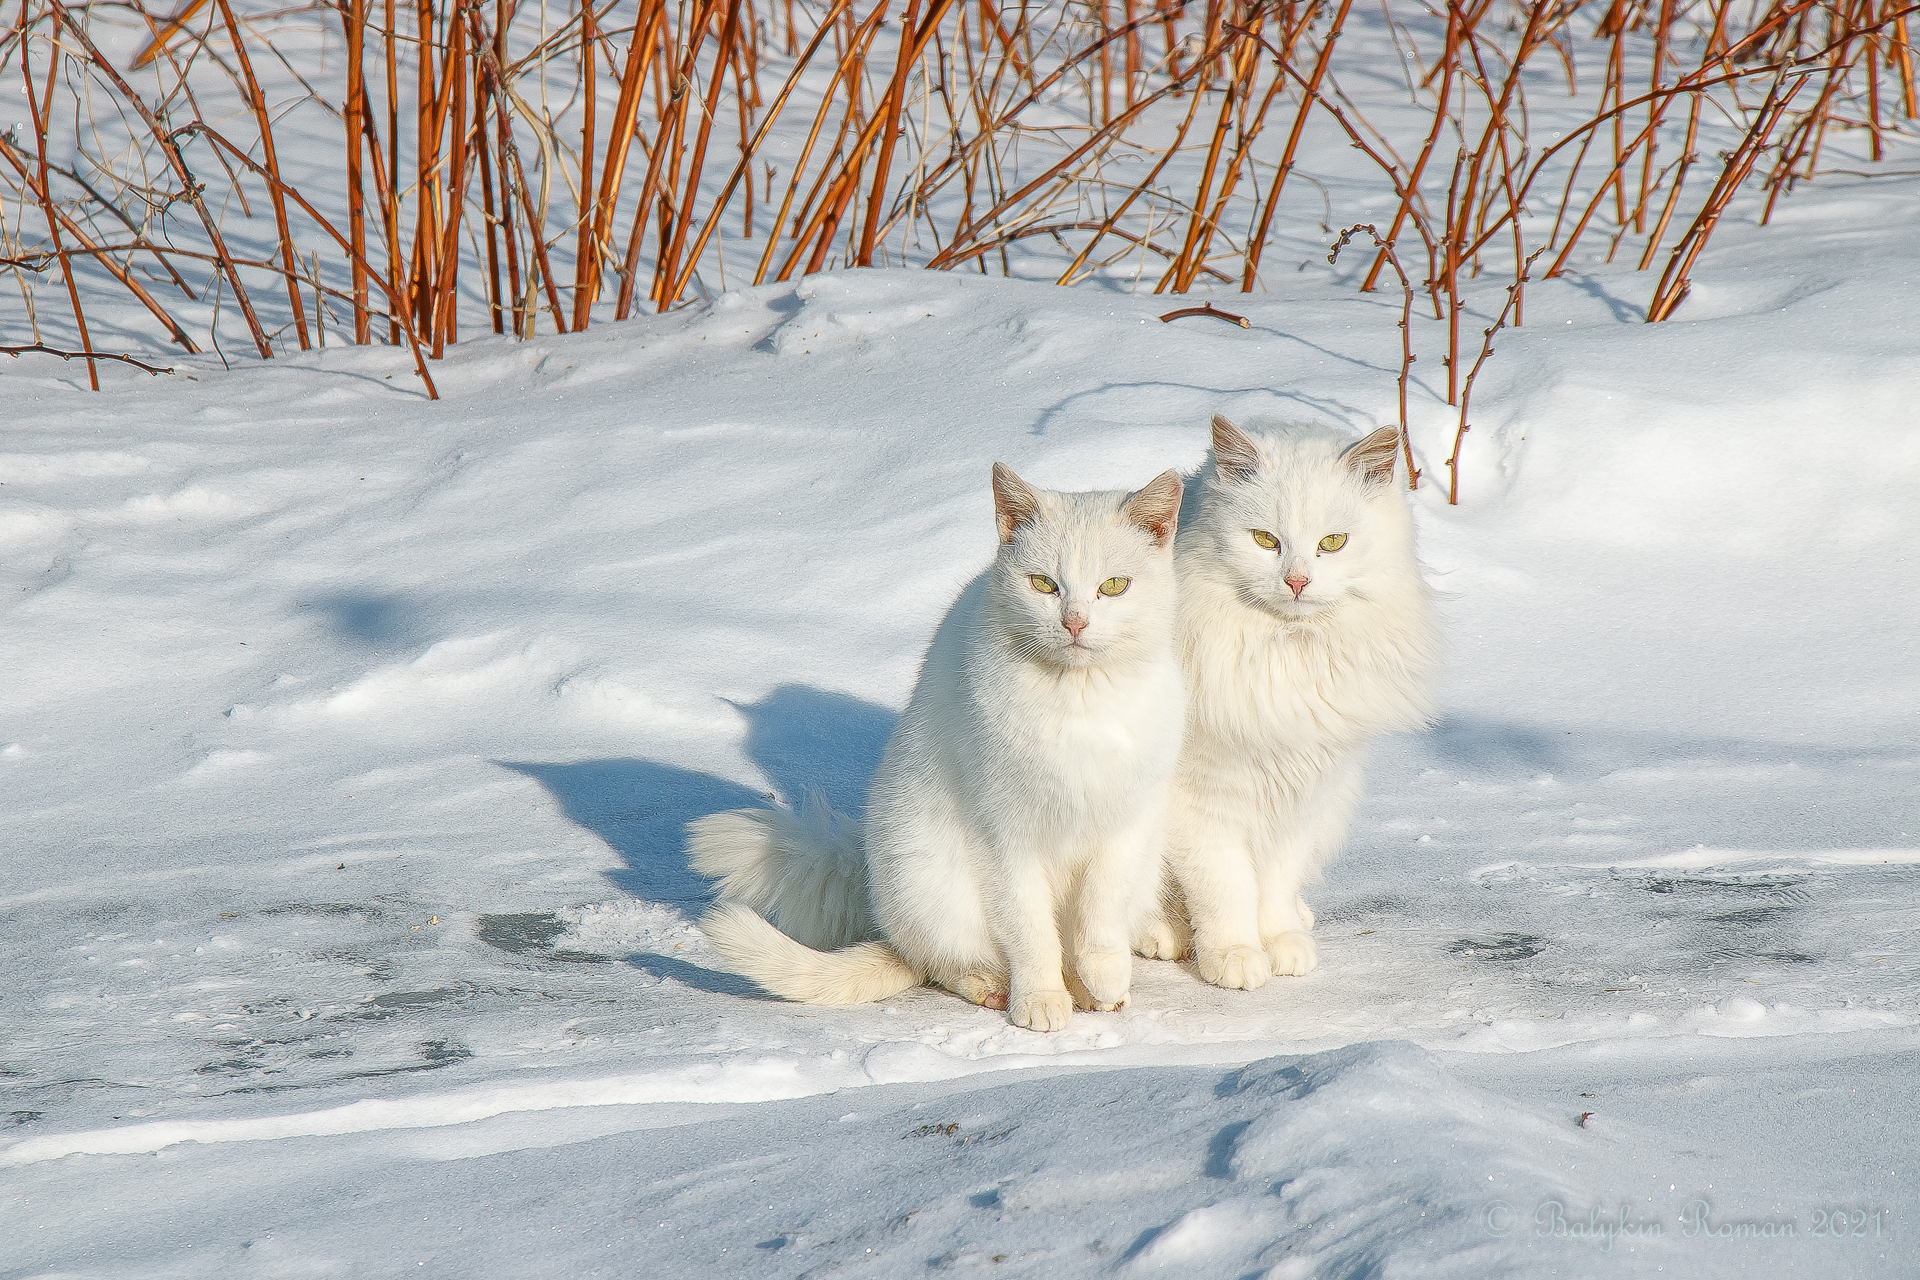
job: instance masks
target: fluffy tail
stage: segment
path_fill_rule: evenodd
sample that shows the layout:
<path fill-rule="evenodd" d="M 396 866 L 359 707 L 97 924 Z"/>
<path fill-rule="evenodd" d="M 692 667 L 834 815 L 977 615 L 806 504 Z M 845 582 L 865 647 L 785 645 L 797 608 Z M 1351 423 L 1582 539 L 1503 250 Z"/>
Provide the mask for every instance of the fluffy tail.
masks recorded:
<path fill-rule="evenodd" d="M 719 881 L 718 900 L 747 906 L 805 947 L 829 951 L 878 937 L 869 901 L 865 854 L 858 826 L 816 799 L 798 813 L 784 809 L 738 810 L 715 814 L 688 825 L 688 860 L 694 871 Z"/>
<path fill-rule="evenodd" d="M 699 925 L 710 943 L 733 969 L 775 995 L 791 1000 L 820 1005 L 850 1005 L 880 1000 L 922 984 L 924 980 L 885 942 L 868 941 L 830 951 L 814 950 L 795 941 L 746 906 L 722 900 L 704 915 Z"/>

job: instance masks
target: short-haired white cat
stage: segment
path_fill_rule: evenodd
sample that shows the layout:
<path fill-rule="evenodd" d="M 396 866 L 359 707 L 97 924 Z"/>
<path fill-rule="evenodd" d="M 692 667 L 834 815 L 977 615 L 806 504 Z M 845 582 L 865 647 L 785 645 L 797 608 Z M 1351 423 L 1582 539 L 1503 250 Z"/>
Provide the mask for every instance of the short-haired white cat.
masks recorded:
<path fill-rule="evenodd" d="M 1167 784 L 1180 747 L 1183 684 L 1174 645 L 1176 599 L 1173 552 L 1183 485 L 1171 469 L 1135 493 L 1062 493 L 1036 489 L 996 462 L 992 482 L 999 541 L 994 563 L 965 589 L 938 628 L 873 781 L 863 828 L 824 811 L 738 810 L 701 819 L 689 828 L 689 863 L 720 882 L 719 900 L 701 921 L 706 937 L 734 968 L 774 994 L 821 1005 L 874 1001 L 930 980 L 976 1003 L 1006 1008 L 1012 1024 L 1037 1030 L 1064 1029 L 1074 1006 L 1113 1009 L 1129 997 L 1132 945 L 1158 908 Z"/>
<path fill-rule="evenodd" d="M 1191 946 L 1203 979 L 1224 987 L 1256 989 L 1274 975 L 1304 975 L 1318 964 L 1310 912 L 1299 894 L 1343 843 L 1361 791 L 1364 748 L 1381 734 L 1418 727 L 1429 720 L 1441 646 L 1430 593 L 1415 558 L 1413 518 L 1396 473 L 1399 431 L 1386 427 L 1358 440 L 1321 426 L 1272 424 L 1240 428 L 1222 416 L 1213 418 L 1211 452 L 1197 482 L 1197 500 L 1178 536 L 1178 640 L 1187 686 L 1187 726 L 1170 797 L 1167 867 L 1191 922 Z M 1189 940 L 1178 912 L 1170 907 L 1137 941 L 1142 955 L 1184 957 Z"/>

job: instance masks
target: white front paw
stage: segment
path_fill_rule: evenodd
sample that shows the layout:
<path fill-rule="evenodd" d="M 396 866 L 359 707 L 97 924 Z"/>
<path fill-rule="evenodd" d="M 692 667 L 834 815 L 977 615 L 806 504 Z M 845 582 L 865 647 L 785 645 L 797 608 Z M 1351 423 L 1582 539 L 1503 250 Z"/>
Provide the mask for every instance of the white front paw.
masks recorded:
<path fill-rule="evenodd" d="M 1197 946 L 1195 953 L 1201 976 L 1208 982 L 1225 988 L 1252 990 L 1264 985 L 1272 973 L 1269 958 L 1261 948 L 1243 945 L 1232 945 L 1218 948 Z"/>
<path fill-rule="evenodd" d="M 1191 952 L 1191 931 L 1183 922 L 1175 924 L 1162 919 L 1157 919 L 1143 927 L 1134 941 L 1134 951 L 1143 957 L 1170 960 L 1185 959 Z"/>
<path fill-rule="evenodd" d="M 1008 1018 L 1013 1025 L 1043 1032 L 1064 1030 L 1068 1024 L 1072 1009 L 1072 998 L 1063 987 L 1056 990 L 1034 990 L 1014 993 L 1009 1000 Z"/>
<path fill-rule="evenodd" d="M 1289 931 L 1265 940 L 1265 948 L 1270 961 L 1273 974 L 1280 976 L 1304 976 L 1317 966 L 1317 947 L 1310 935 L 1300 931 Z"/>
<path fill-rule="evenodd" d="M 1113 950 L 1083 953 L 1074 957 L 1074 968 L 1089 997 L 1093 1008 L 1107 1012 L 1126 1002 L 1129 993 L 1131 958 L 1126 951 Z"/>

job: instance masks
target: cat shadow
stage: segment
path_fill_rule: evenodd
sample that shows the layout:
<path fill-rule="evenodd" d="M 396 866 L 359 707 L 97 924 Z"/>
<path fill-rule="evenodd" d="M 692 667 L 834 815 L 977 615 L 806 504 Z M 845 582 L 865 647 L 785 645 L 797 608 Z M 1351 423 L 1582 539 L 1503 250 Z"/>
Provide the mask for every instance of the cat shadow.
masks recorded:
<path fill-rule="evenodd" d="M 771 784 L 780 801 L 797 805 L 814 794 L 842 813 L 857 818 L 864 813 L 866 793 L 898 717 L 893 711 L 849 695 L 798 685 L 781 685 L 756 703 L 733 704 L 749 722 L 744 751 Z"/>
<path fill-rule="evenodd" d="M 647 759 L 606 759 L 567 763 L 497 761 L 501 766 L 536 781 L 552 796 L 567 819 L 593 832 L 618 854 L 625 865 L 607 874 L 618 889 L 637 898 L 662 903 L 701 905 L 710 899 L 710 884 L 686 864 L 685 833 L 687 823 L 726 809 L 763 808 L 776 797 L 791 804 L 814 794 L 852 817 L 863 812 L 865 792 L 896 718 L 893 712 L 849 695 L 785 684 L 757 702 L 733 704 L 748 721 L 745 753 L 776 790 L 763 792 L 717 776 Z"/>
<path fill-rule="evenodd" d="M 703 905 L 709 896 L 708 882 L 685 864 L 684 828 L 692 820 L 728 809 L 764 807 L 768 794 L 716 776 L 644 759 L 603 759 L 561 764 L 534 762 L 496 761 L 499 765 L 536 781 L 549 792 L 567 819 L 593 832 L 618 854 L 625 865 L 607 876 L 624 893 L 650 902 Z"/>
<path fill-rule="evenodd" d="M 636 953 L 625 958 L 625 965 L 663 981 L 671 980 L 681 985 L 710 993 L 771 1002 L 781 1002 L 748 979 L 722 970 L 708 969 L 679 958 L 652 953 Z"/>

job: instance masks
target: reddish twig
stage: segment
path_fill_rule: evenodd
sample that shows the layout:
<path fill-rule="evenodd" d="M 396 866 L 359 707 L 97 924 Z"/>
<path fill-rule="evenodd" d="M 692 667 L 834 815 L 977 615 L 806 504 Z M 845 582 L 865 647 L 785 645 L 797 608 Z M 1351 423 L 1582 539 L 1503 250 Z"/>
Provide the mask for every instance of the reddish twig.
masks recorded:
<path fill-rule="evenodd" d="M 1483 341 L 1480 351 L 1461 387 L 1458 423 L 1451 456 L 1445 461 L 1449 471 L 1449 505 L 1458 505 L 1459 474 L 1458 463 L 1465 436 L 1470 428 L 1468 417 L 1471 394 L 1480 369 L 1493 353 L 1493 340 L 1496 334 L 1506 326 L 1509 314 L 1517 314 L 1520 307 L 1524 285 L 1529 281 L 1531 264 L 1547 249 L 1544 245 L 1523 261 L 1513 284 L 1507 286 L 1507 299 L 1493 325 L 1483 331 Z"/>
<path fill-rule="evenodd" d="M 155 376 L 173 373 L 172 367 L 161 368 L 148 365 L 130 356 L 94 351 L 71 352 L 57 349 L 42 343 L 0 347 L 0 353 L 16 358 L 21 354 L 38 353 L 56 356 L 64 360 L 81 359 L 87 360 L 90 367 L 94 360 L 111 360 L 129 364 Z M 94 389 L 99 389 L 96 377 Z"/>
<path fill-rule="evenodd" d="M 1244 329 L 1251 329 L 1251 322 L 1245 317 L 1213 307 L 1209 301 L 1199 306 L 1175 309 L 1158 317 L 1163 322 L 1170 322 L 1177 319 L 1189 317 L 1212 317 L 1234 324 Z"/>
<path fill-rule="evenodd" d="M 1342 231 L 1330 251 L 1328 261 L 1333 264 L 1355 234 L 1364 231 L 1369 235 L 1377 250 L 1375 266 L 1383 261 L 1392 267 L 1402 285 L 1403 295 L 1402 315 L 1397 323 L 1402 335 L 1402 358 L 1397 382 L 1400 437 L 1407 468 L 1409 490 L 1417 488 L 1421 473 L 1414 464 L 1408 426 L 1408 389 L 1411 365 L 1417 358 L 1412 348 L 1410 322 L 1414 299 L 1413 287 L 1394 249 L 1394 241 L 1381 237 L 1374 224 L 1358 224 Z M 1369 279 L 1376 273 L 1370 270 Z"/>
<path fill-rule="evenodd" d="M 52 56 L 48 66 L 44 104 L 35 92 L 29 60 L 30 49 L 24 35 L 21 44 L 21 65 L 24 82 L 23 92 L 26 96 L 38 146 L 38 175 L 34 190 L 45 217 L 86 358 L 91 389 L 98 391 L 100 386 L 88 329 L 70 259 L 60 237 L 60 227 L 49 186 L 47 150 L 48 129 L 46 122 L 50 118 L 61 49 L 57 40 L 52 42 Z M 22 1 L 21 23 L 24 32 L 27 9 Z"/>
<path fill-rule="evenodd" d="M 324 231 L 331 237 L 339 248 L 351 256 L 357 256 L 349 240 L 339 232 L 295 189 L 267 175 L 259 165 L 219 134 L 203 124 L 194 124 L 182 130 L 200 133 L 244 165 L 282 190 Z M 388 289 L 385 283 L 375 280 L 388 295 L 389 313 L 401 323 L 416 364 L 416 372 L 424 384 L 430 399 L 438 400 L 437 390 L 427 369 L 415 326 L 405 298 Z M 231 266 L 231 257 L 224 259 Z M 225 255 L 223 244 L 219 251 Z"/>
<path fill-rule="evenodd" d="M 279 170 L 268 105 L 255 76 L 242 37 L 227 0 L 216 0 L 243 78 L 246 99 L 255 116 L 267 172 L 278 182 Z M 310 350 L 311 344 L 303 304 L 299 289 L 294 246 L 288 222 L 284 197 L 275 185 L 270 190 L 285 273 L 289 301 L 299 345 L 302 350 Z"/>
<path fill-rule="evenodd" d="M 157 142 L 201 221 L 220 263 L 221 269 L 247 322 L 258 352 L 263 359 L 273 358 L 270 344 L 229 255 L 217 224 L 202 199 L 203 186 L 187 167 L 174 133 L 169 131 L 67 11 L 61 0 L 48 0 L 49 7 L 60 25 L 68 31 L 96 68 L 105 76 L 125 102 L 134 108 Z M 194 125 L 189 129 L 203 129 L 204 125 Z"/>

